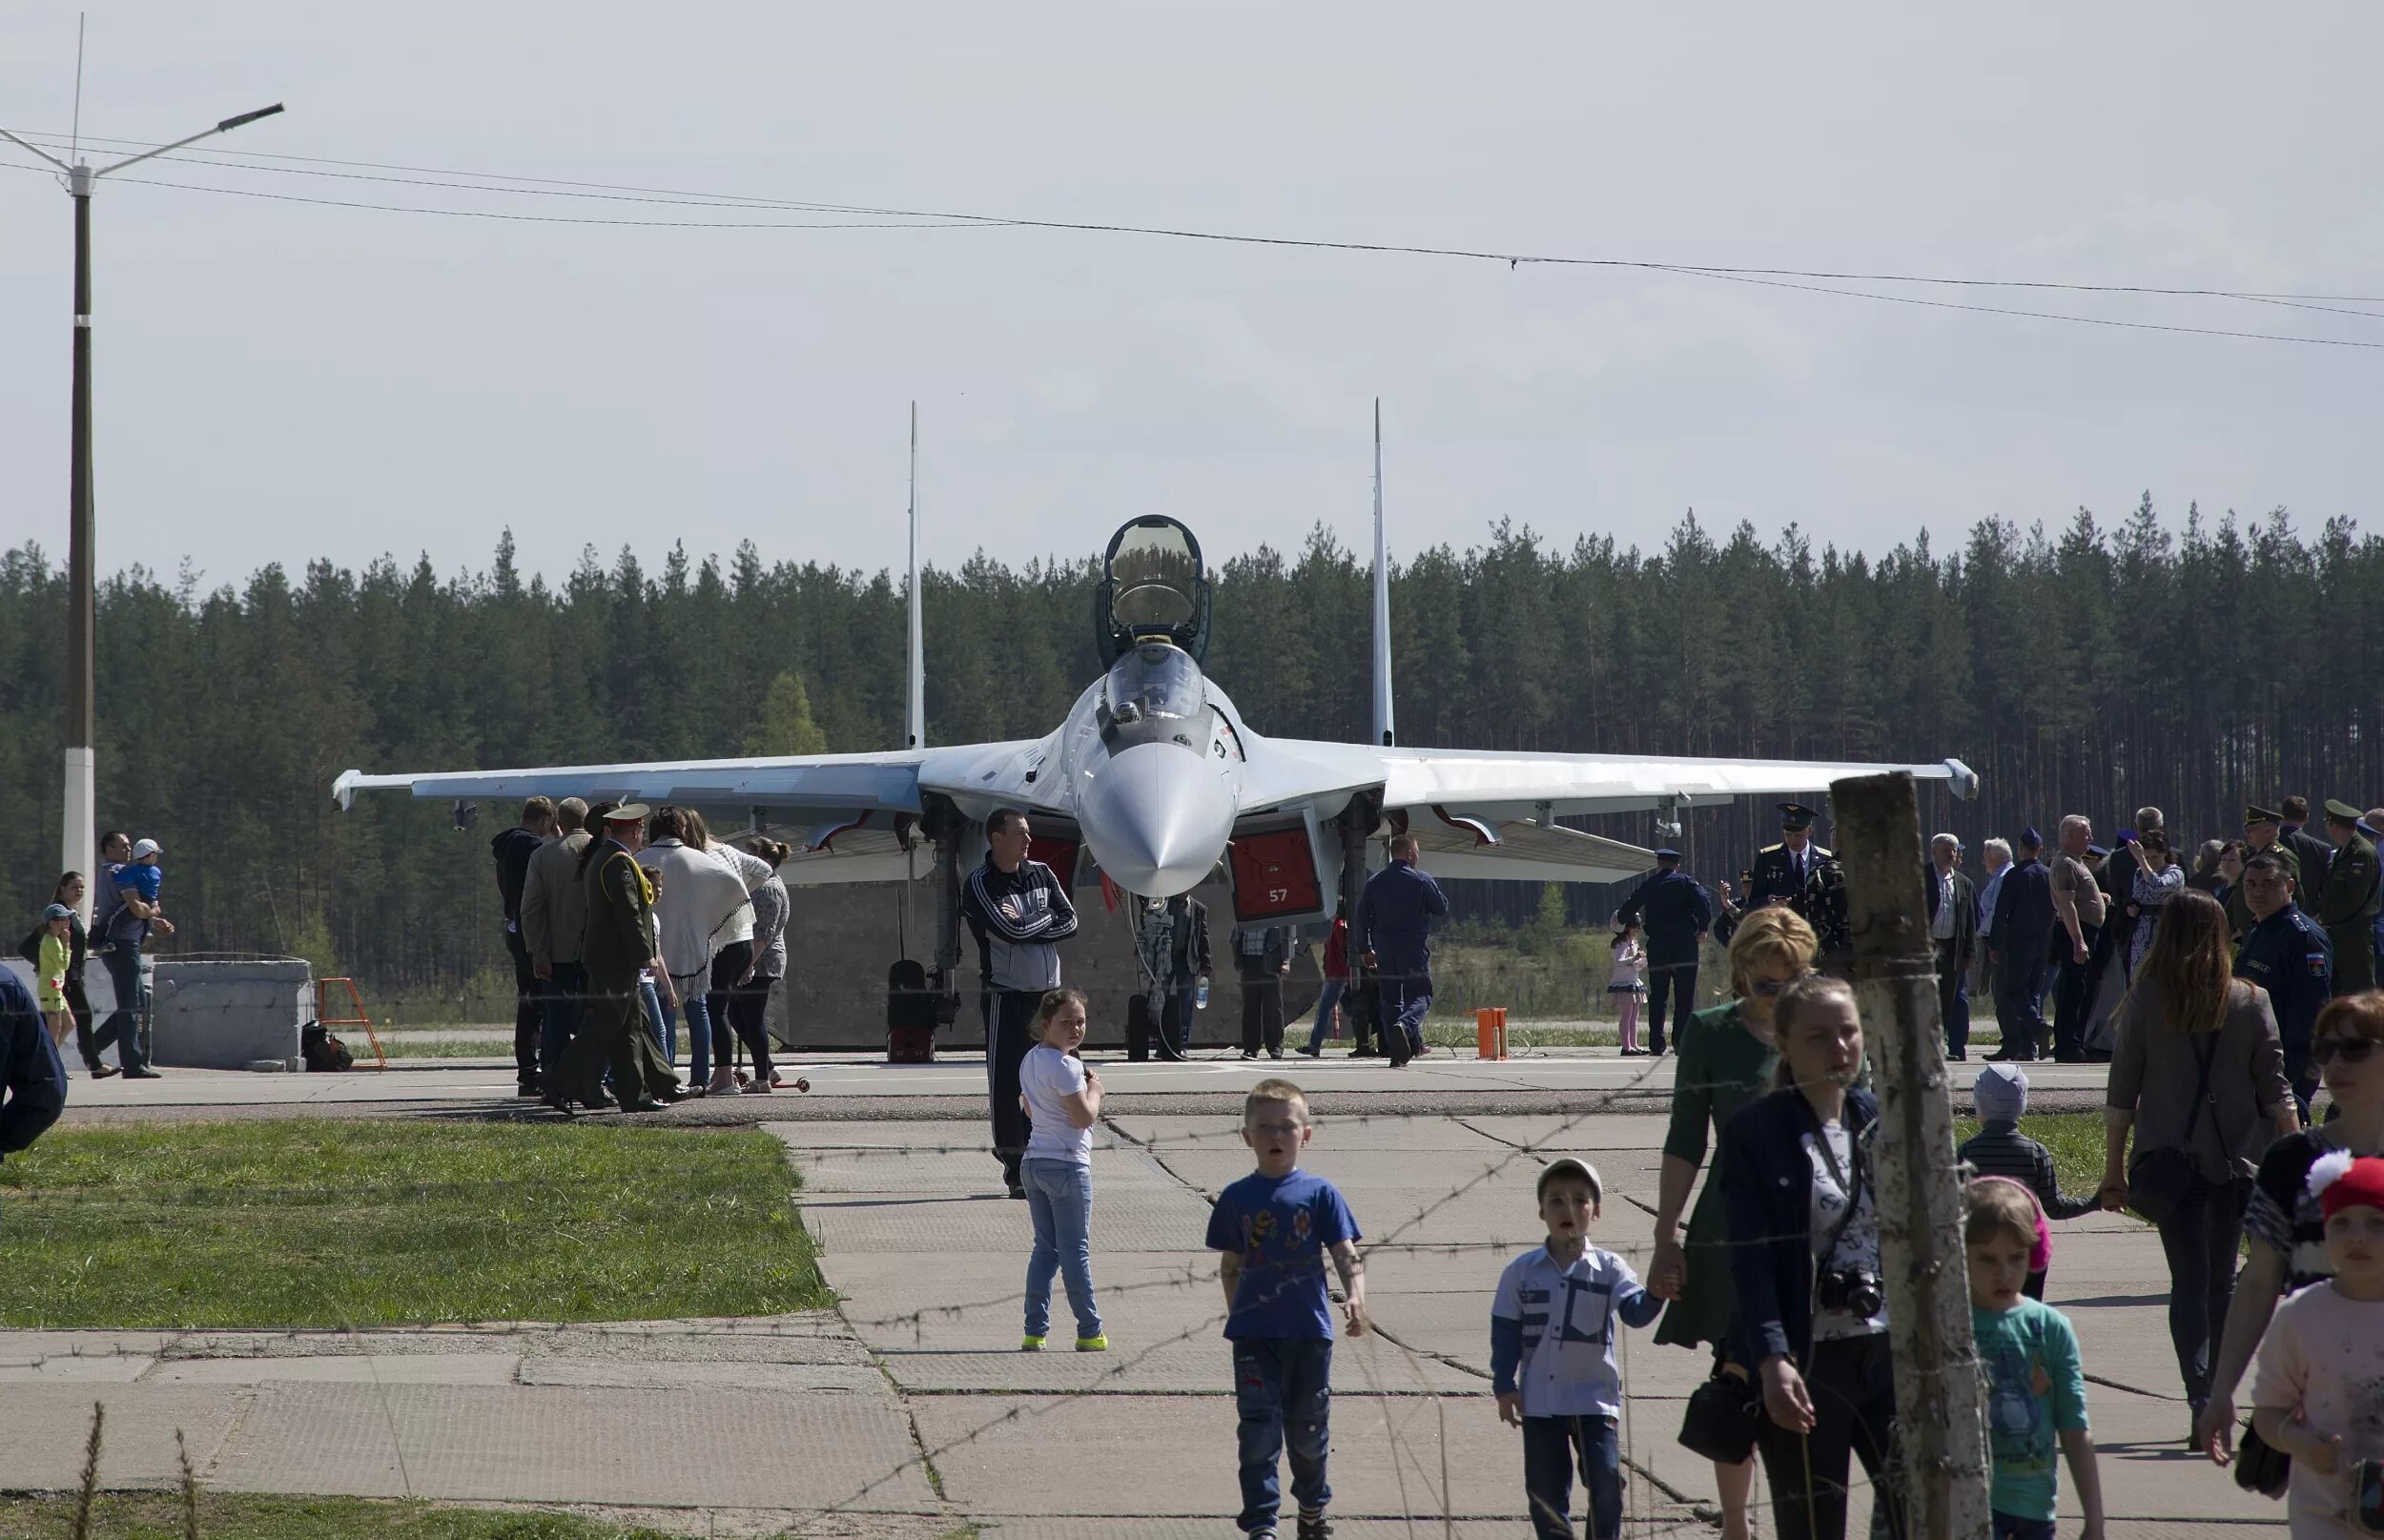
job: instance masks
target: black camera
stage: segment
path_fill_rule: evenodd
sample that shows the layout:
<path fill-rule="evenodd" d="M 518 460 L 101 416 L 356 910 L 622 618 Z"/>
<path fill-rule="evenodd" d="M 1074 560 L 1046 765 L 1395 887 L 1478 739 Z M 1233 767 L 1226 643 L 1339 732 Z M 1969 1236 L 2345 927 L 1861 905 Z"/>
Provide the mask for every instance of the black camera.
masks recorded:
<path fill-rule="evenodd" d="M 1819 1307 L 1828 1311 L 1846 1314 L 1860 1320 L 1868 1320 L 1880 1313 L 1884 1304 L 1883 1281 L 1879 1274 L 1862 1267 L 1834 1267 L 1823 1270 L 1819 1275 L 1818 1295 Z"/>

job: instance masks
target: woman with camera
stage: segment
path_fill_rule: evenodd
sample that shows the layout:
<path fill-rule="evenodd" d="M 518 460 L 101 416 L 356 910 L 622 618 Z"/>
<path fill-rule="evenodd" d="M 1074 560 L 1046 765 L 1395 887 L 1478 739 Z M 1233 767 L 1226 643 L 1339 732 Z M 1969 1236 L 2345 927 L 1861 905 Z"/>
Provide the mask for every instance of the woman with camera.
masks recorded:
<path fill-rule="evenodd" d="M 1904 1534 L 1901 1503 L 1888 1471 L 1895 1404 L 1880 1267 L 1875 1179 L 1868 1140 L 1879 1112 L 1871 1094 L 1854 1087 L 1863 1060 L 1862 1032 L 1850 985 L 1813 975 L 1787 987 L 1774 1007 L 1773 1025 L 1780 1056 L 1772 1093 L 1741 1108 L 1725 1129 L 1721 1159 L 1736 1295 L 1735 1355 L 1756 1365 L 1764 1412 L 1757 1437 L 1781 1540 L 1844 1540 L 1850 1459 L 1860 1460 L 1892 1537 Z"/>
<path fill-rule="evenodd" d="M 1670 1302 L 1654 1337 L 1659 1345 L 1714 1347 L 1716 1379 L 1744 1383 L 1748 1370 L 1730 1361 L 1730 1329 L 1733 1313 L 1725 1207 L 1718 1160 L 1688 1221 L 1684 1245 L 1679 1227 L 1710 1146 L 1740 1108 L 1767 1092 L 1775 1053 L 1773 1020 L 1776 1002 L 1786 988 L 1812 972 L 1819 939 L 1806 920 L 1783 906 L 1749 910 L 1728 944 L 1733 1001 L 1696 1013 L 1679 1037 L 1670 1120 L 1661 1163 L 1655 1245 L 1648 1282 L 1649 1292 Z M 1713 1438 L 1682 1441 L 1714 1457 L 1723 1540 L 1750 1540 L 1748 1504 L 1755 1473 L 1744 1419 L 1729 1419 Z"/>
<path fill-rule="evenodd" d="M 2197 1424 L 2210 1395 L 2212 1349 L 2228 1314 L 2247 1202 L 2262 1156 L 2275 1138 L 2299 1128 L 2274 1016 L 2266 991 L 2232 976 L 2226 911 L 2209 894 L 2186 890 L 2164 904 L 2148 955 L 2114 1017 L 2116 1043 L 2107 1089 L 2107 1161 L 2100 1201 L 2107 1211 L 2131 1207 L 2157 1226 L 2172 1280 L 2168 1321 L 2186 1394 Z"/>

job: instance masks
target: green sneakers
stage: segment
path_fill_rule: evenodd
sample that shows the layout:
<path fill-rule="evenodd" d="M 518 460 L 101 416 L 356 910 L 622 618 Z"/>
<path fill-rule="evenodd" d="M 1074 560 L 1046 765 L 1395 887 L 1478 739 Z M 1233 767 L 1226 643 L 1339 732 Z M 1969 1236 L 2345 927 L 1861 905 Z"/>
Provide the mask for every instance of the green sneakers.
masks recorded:
<path fill-rule="evenodd" d="M 1107 1351 L 1109 1347 L 1108 1338 L 1104 1334 L 1092 1337 L 1080 1337 L 1076 1340 L 1076 1350 L 1081 1352 L 1099 1352 Z M 1030 1352 L 1038 1352 L 1044 1349 L 1046 1342 L 1045 1336 L 1029 1334 L 1022 1337 L 1021 1351 Z"/>

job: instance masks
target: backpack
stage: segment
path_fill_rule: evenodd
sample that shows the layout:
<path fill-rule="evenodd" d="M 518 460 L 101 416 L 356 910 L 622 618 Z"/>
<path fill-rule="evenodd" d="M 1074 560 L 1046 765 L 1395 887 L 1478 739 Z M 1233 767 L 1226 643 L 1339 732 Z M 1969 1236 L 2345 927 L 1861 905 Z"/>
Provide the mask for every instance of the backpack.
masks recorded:
<path fill-rule="evenodd" d="M 935 997 L 929 987 L 926 969 L 915 959 L 897 960 L 889 970 L 887 1017 L 889 1062 L 922 1063 L 934 1062 L 934 1038 L 936 1026 Z"/>
<path fill-rule="evenodd" d="M 353 1068 L 354 1057 L 341 1040 L 318 1022 L 309 1022 L 301 1030 L 301 1057 L 308 1072 L 344 1072 Z"/>

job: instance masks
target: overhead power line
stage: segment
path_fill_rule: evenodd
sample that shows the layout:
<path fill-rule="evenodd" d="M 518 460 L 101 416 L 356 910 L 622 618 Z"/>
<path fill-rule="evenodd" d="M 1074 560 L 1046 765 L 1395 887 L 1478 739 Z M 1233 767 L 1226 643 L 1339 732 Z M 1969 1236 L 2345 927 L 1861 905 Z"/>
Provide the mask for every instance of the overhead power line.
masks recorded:
<path fill-rule="evenodd" d="M 2111 328 L 2350 348 L 2384 348 L 2374 340 L 2137 320 L 1963 302 L 1831 286 L 1862 283 L 2234 300 L 2380 320 L 2384 313 L 2347 306 L 2384 305 L 2384 295 L 2340 294 L 1720 264 L 1508 251 L 1457 245 L 1346 240 L 1114 221 L 1073 220 L 847 203 L 533 176 L 332 157 L 211 150 L 158 157 L 225 172 L 298 175 L 429 188 L 469 195 L 581 199 L 689 208 L 843 215 L 840 220 L 704 219 L 604 217 L 377 202 L 154 178 L 122 178 L 178 190 L 374 212 L 564 225 L 715 230 L 1025 229 L 1383 256 L 1404 256 L 1539 266 L 1643 271 L 1969 313 Z M 83 136 L 88 141 L 145 149 L 149 142 Z M 55 145 L 65 136 L 26 134 L 28 138 Z"/>

